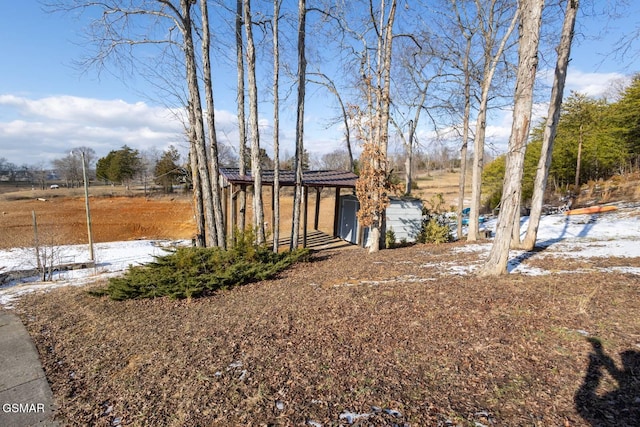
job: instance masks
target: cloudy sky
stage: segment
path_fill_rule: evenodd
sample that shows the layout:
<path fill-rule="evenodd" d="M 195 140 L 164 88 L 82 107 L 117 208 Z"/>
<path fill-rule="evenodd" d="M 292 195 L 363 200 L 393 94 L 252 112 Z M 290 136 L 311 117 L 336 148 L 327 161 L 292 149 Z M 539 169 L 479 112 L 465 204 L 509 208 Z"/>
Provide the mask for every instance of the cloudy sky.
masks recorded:
<path fill-rule="evenodd" d="M 172 144 L 186 151 L 179 110 L 170 109 L 143 96 L 144 90 L 141 82 L 123 81 L 109 73 L 81 72 L 73 65 L 88 49 L 80 43 L 85 22 L 70 15 L 45 13 L 35 0 L 18 1 L 0 15 L 0 50 L 3 58 L 0 70 L 0 157 L 18 165 L 48 164 L 51 160 L 65 156 L 72 147 L 91 146 L 100 157 L 125 145 L 142 150 L 153 148 L 163 150 Z M 621 58 L 610 55 L 611 46 L 631 28 L 636 28 L 640 6 L 634 5 L 617 22 L 598 18 L 585 18 L 577 27 L 577 43 L 574 47 L 565 95 L 572 90 L 596 96 L 606 93 L 611 83 L 640 70 L 640 61 L 630 56 Z M 306 147 L 317 156 L 341 146 L 341 130 L 337 127 L 327 130 L 325 117 L 334 115 L 331 98 L 320 91 L 310 90 L 307 102 L 309 114 L 306 119 Z M 218 132 L 221 140 L 235 144 L 237 133 L 235 122 L 234 84 L 227 84 L 222 92 L 216 92 Z M 505 141 L 509 134 L 510 118 L 508 112 L 495 114 L 487 130 L 494 139 Z M 284 111 L 282 137 L 285 152 L 293 153 L 294 113 Z M 262 118 L 264 132 L 269 133 L 270 119 Z M 550 79 L 551 74 L 543 68 L 540 75 L 544 79 Z M 611 0 L 593 0 L 597 3 L 608 4 Z M 544 107 L 539 106 L 539 113 L 544 115 Z"/>

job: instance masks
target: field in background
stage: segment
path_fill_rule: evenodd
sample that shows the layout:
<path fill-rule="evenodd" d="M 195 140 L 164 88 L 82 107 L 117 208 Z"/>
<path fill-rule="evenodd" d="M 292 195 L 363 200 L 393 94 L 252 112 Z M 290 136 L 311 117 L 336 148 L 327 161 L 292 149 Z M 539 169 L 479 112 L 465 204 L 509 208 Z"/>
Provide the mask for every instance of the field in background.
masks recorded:
<path fill-rule="evenodd" d="M 196 234 L 191 195 L 179 191 L 171 195 L 145 194 L 143 189 L 128 190 L 121 186 L 91 186 L 90 191 L 90 201 L 95 242 L 141 239 L 191 239 Z M 34 237 L 32 211 L 36 213 L 40 238 L 43 244 L 77 244 L 87 242 L 86 220 L 83 188 L 34 190 L 29 186 L 18 187 L 0 183 L 0 248 L 5 248 L 32 245 Z M 575 205 L 586 205 L 624 200 L 633 201 L 640 200 L 640 175 L 637 173 L 623 177 L 615 177 L 605 183 L 591 183 L 585 186 Z M 427 203 L 435 194 L 442 193 L 445 201 L 444 207 L 448 210 L 457 205 L 459 173 L 450 171 L 432 171 L 428 174 L 420 174 L 416 177 L 417 189 L 412 193 Z M 334 212 L 334 190 L 327 189 L 322 192 L 319 221 L 319 230 L 332 235 Z M 285 189 L 281 198 L 281 237 L 287 236 L 291 231 L 292 202 L 291 189 Z M 264 202 L 265 206 L 265 219 L 269 230 L 273 227 L 270 188 L 265 186 Z M 312 231 L 315 208 L 315 191 L 309 195 L 308 218 L 308 229 Z M 469 206 L 471 175 L 467 175 L 465 195 L 465 207 Z M 248 204 L 248 218 L 251 218 L 251 200 Z M 348 190 L 342 190 L 342 194 L 347 194 Z"/>
<path fill-rule="evenodd" d="M 191 194 L 179 193 L 146 197 L 142 190 L 128 191 L 119 187 L 91 187 L 90 192 L 90 207 L 94 242 L 121 241 L 137 239 L 192 239 L 196 233 Z M 84 193 L 82 189 L 33 190 L 29 189 L 0 193 L 0 248 L 31 246 L 34 240 L 33 212 L 36 213 L 39 237 L 42 244 L 60 245 L 65 244 L 78 244 L 87 242 L 87 232 Z M 321 193 L 319 229 L 330 235 L 333 230 L 334 192 L 326 190 Z M 285 192 L 281 199 L 281 234 L 288 235 L 291 229 L 292 197 Z M 265 220 L 269 229 L 273 227 L 270 188 L 265 188 Z M 308 218 L 308 229 L 312 230 L 314 225 L 315 191 L 309 195 Z M 251 198 L 248 202 L 248 218 L 250 223 L 251 211 Z"/>
<path fill-rule="evenodd" d="M 446 170 L 439 170 L 426 173 L 418 174 L 415 180 L 417 184 L 418 188 L 413 191 L 414 195 L 426 202 L 430 201 L 434 195 L 440 193 L 444 196 L 445 203 L 444 207 L 447 209 L 455 209 L 458 203 L 459 184 L 460 174 L 458 170 L 454 171 Z M 469 198 L 471 190 L 471 173 L 467 173 L 465 184 L 465 207 L 470 203 Z"/>

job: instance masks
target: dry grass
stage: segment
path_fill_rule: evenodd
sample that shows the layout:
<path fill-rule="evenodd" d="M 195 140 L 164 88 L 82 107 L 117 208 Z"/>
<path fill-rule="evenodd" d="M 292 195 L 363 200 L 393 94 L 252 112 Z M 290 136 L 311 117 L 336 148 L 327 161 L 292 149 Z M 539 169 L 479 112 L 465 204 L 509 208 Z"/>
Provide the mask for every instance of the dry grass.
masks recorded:
<path fill-rule="evenodd" d="M 357 419 L 353 425 L 470 426 L 640 426 L 640 359 L 640 282 L 637 275 L 594 271 L 611 266 L 640 266 L 640 259 L 597 259 L 591 262 L 534 256 L 522 262 L 550 271 L 575 271 L 535 277 L 513 274 L 493 280 L 454 274 L 450 265 L 478 265 L 478 254 L 452 251 L 460 243 L 440 246 L 421 245 L 369 254 L 361 249 L 318 252 L 312 262 L 299 265 L 274 280 L 256 283 L 197 300 L 175 301 L 164 299 L 118 302 L 88 296 L 86 289 L 70 288 L 24 297 L 17 310 L 35 341 L 59 408 L 62 425 L 202 426 L 207 425 L 304 425 L 314 421 L 325 426 L 347 425 L 349 415 L 370 414 Z M 112 240 L 135 237 L 135 224 L 153 224 L 155 230 L 138 230 L 147 237 L 191 237 L 192 228 L 189 198 L 155 198 L 95 197 L 95 219 Z M 80 196 L 68 199 L 0 201 L 3 245 L 13 245 L 21 235 L 30 235 L 31 209 L 45 205 L 38 213 L 44 224 L 65 217 L 60 239 L 84 239 L 83 202 Z M 321 229 L 331 230 L 333 199 L 322 199 Z M 420 185 L 425 198 L 451 184 Z M 602 348 L 587 339 L 599 337 Z"/>
<path fill-rule="evenodd" d="M 119 418 L 123 425 L 155 426 L 304 425 L 312 420 L 326 426 L 347 424 L 347 413 L 372 414 L 354 425 L 469 426 L 475 425 L 542 426 L 634 425 L 640 415 L 636 402 L 639 379 L 630 373 L 612 377 L 604 368 L 595 395 L 584 393 L 592 347 L 583 332 L 602 339 L 604 351 L 620 368 L 622 351 L 638 351 L 640 340 L 640 285 L 637 276 L 611 273 L 560 274 L 535 277 L 514 274 L 494 280 L 448 274 L 445 265 L 478 263 L 477 255 L 454 253 L 451 245 L 432 246 L 420 245 L 368 255 L 362 249 L 318 253 L 312 262 L 299 265 L 278 278 L 191 301 L 154 300 L 118 302 L 90 297 L 84 289 L 66 289 L 24 298 L 18 309 L 37 345 L 65 425 L 110 425 Z M 606 400 L 614 399 L 617 406 L 607 406 Z M 575 396 L 587 401 L 576 405 Z"/>

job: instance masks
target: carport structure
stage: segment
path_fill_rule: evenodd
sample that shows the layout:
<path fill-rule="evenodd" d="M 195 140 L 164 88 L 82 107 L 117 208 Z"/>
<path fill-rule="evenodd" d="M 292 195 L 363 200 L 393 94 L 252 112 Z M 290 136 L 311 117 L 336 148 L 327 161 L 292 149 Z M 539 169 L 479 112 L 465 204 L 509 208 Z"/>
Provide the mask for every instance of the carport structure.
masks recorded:
<path fill-rule="evenodd" d="M 308 225 L 308 203 L 309 193 L 311 189 L 315 190 L 316 198 L 314 218 L 314 230 L 318 230 L 320 210 L 320 194 L 323 188 L 335 188 L 335 198 L 333 228 L 333 237 L 337 237 L 339 228 L 339 216 L 340 198 L 342 189 L 355 189 L 355 184 L 358 177 L 351 172 L 335 170 L 316 170 L 314 171 L 303 171 L 302 183 L 303 195 L 302 199 L 303 241 L 302 246 L 307 247 Z M 229 235 L 233 237 L 233 225 L 237 223 L 238 203 L 237 196 L 240 190 L 244 190 L 253 185 L 253 178 L 250 173 L 245 175 L 240 175 L 238 168 L 220 168 L 220 174 L 224 195 L 225 225 Z M 281 187 L 295 187 L 295 172 L 288 170 L 281 170 L 279 174 L 279 183 Z M 273 170 L 262 171 L 262 186 L 271 186 L 272 204 L 272 224 L 274 220 L 273 208 L 274 204 L 273 196 L 274 174 Z"/>

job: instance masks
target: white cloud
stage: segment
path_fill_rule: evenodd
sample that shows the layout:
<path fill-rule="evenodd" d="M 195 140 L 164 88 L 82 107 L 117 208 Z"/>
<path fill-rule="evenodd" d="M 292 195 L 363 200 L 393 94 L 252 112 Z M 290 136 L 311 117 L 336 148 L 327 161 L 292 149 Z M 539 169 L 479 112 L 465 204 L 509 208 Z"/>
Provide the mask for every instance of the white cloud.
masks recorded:
<path fill-rule="evenodd" d="M 180 119 L 183 110 L 153 106 L 143 102 L 128 103 L 122 100 L 106 100 L 69 96 L 54 96 L 38 98 L 3 93 L 0 97 L 0 156 L 18 165 L 44 163 L 63 156 L 74 146 L 91 146 L 100 157 L 125 145 L 141 150 L 151 149 L 164 150 L 171 144 L 181 147 L 187 147 L 184 135 L 184 127 Z M 317 157 L 344 146 L 341 125 L 327 129 L 321 114 L 313 111 L 305 120 L 305 147 Z M 619 73 L 590 73 L 570 69 L 567 78 L 565 97 L 572 90 L 596 97 L 608 94 L 613 83 L 627 77 Z M 511 128 L 511 110 L 506 109 L 499 111 L 493 109 L 487 125 L 487 140 L 499 151 L 505 151 Z M 238 139 L 237 119 L 235 111 L 217 110 L 215 118 L 219 141 L 236 148 Z M 280 144 L 282 152 L 293 152 L 295 137 L 294 124 L 281 122 Z M 270 121 L 262 116 L 259 123 L 261 130 L 261 145 L 272 153 L 272 130 Z M 546 115 L 547 104 L 543 102 L 534 106 L 534 122 Z M 539 78 L 549 89 L 553 76 L 552 70 L 540 70 Z M 419 129 L 419 138 L 425 145 L 434 138 L 432 130 Z M 541 94 L 543 100 L 549 95 Z"/>
<path fill-rule="evenodd" d="M 135 149 L 144 150 L 152 148 L 163 151 L 171 144 L 178 146 L 186 146 L 184 135 L 184 127 L 179 117 L 181 110 L 151 106 L 143 102 L 130 103 L 120 100 L 105 100 L 68 96 L 54 96 L 35 99 L 10 94 L 0 95 L 0 156 L 18 165 L 44 163 L 66 155 L 69 149 L 78 146 L 92 147 L 100 158 L 110 151 L 118 149 L 125 144 Z M 222 111 L 216 111 L 216 120 L 220 122 L 219 129 L 231 129 L 232 124 L 235 128 L 235 115 Z"/>
<path fill-rule="evenodd" d="M 569 67 L 567 74 L 567 78 L 565 88 L 565 98 L 572 91 L 578 92 L 588 96 L 598 98 L 606 94 L 611 88 L 613 83 L 622 80 L 628 80 L 629 76 L 616 72 L 603 73 L 591 72 L 585 72 Z M 549 88 L 553 82 L 554 72 L 553 68 L 552 69 L 539 70 L 538 76 Z"/>

